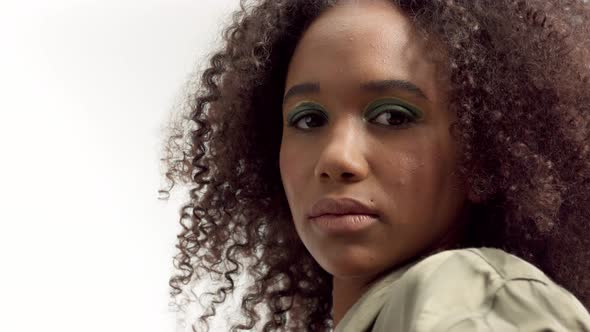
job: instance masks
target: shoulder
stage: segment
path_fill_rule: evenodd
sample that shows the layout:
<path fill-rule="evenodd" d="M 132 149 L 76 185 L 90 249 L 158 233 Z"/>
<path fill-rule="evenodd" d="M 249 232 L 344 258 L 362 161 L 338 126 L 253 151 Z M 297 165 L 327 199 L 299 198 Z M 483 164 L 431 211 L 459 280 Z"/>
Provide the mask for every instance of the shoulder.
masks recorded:
<path fill-rule="evenodd" d="M 590 331 L 590 316 L 582 304 L 570 293 L 552 280 L 535 266 L 516 256 L 496 248 L 469 248 L 444 251 L 425 258 L 413 265 L 391 288 L 391 293 L 377 319 L 374 331 L 387 331 L 379 329 L 392 324 L 391 317 L 395 317 L 397 329 L 420 332 L 425 331 L 441 332 L 454 331 L 539 331 L 544 329 L 548 331 Z"/>
<path fill-rule="evenodd" d="M 412 276 L 421 282 L 428 281 L 437 281 L 437 278 L 432 279 L 434 272 L 438 275 L 442 273 L 447 274 L 455 274 L 461 277 L 479 277 L 484 276 L 490 278 L 490 281 L 497 282 L 522 278 L 534 280 L 543 283 L 552 283 L 551 279 L 542 271 L 528 262 L 516 256 L 499 249 L 483 247 L 481 248 L 469 248 L 443 251 L 425 258 L 414 265 L 407 275 L 408 277 Z"/>

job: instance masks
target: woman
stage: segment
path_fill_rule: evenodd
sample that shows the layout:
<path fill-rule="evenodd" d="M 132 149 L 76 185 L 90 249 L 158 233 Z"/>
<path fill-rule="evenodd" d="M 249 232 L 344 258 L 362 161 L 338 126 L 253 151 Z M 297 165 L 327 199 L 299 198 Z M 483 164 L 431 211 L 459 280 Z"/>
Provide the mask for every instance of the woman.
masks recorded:
<path fill-rule="evenodd" d="M 590 277 L 590 218 L 587 208 L 590 197 L 590 166 L 588 138 L 590 115 L 588 43 L 588 7 L 582 1 L 436 0 L 263 0 L 243 5 L 224 35 L 225 44 L 202 75 L 201 89 L 194 94 L 188 119 L 174 123 L 177 133 L 170 138 L 167 177 L 173 182 L 191 183 L 190 201 L 183 207 L 176 265 L 180 272 L 169 280 L 175 296 L 181 293 L 189 282 L 200 279 L 199 269 L 225 277 L 203 322 L 215 313 L 215 305 L 224 301 L 244 267 L 254 279 L 240 305 L 248 320 L 234 324 L 233 330 L 362 331 L 590 331 Z M 260 323 L 260 302 L 266 304 L 269 313 Z"/>

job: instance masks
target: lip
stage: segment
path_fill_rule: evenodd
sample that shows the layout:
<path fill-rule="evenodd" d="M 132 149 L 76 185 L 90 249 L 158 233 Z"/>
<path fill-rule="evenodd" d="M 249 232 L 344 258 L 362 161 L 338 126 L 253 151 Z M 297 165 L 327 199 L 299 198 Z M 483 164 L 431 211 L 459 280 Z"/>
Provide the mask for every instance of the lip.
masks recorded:
<path fill-rule="evenodd" d="M 308 218 L 311 219 L 326 215 L 368 215 L 374 217 L 379 217 L 379 211 L 360 201 L 349 197 L 342 198 L 325 198 L 321 199 L 314 204 L 308 214 Z"/>
<path fill-rule="evenodd" d="M 333 215 L 327 214 L 315 218 L 311 218 L 310 221 L 312 227 L 325 235 L 347 235 L 358 234 L 358 233 L 369 229 L 378 222 L 378 218 L 371 215 L 359 214 Z"/>

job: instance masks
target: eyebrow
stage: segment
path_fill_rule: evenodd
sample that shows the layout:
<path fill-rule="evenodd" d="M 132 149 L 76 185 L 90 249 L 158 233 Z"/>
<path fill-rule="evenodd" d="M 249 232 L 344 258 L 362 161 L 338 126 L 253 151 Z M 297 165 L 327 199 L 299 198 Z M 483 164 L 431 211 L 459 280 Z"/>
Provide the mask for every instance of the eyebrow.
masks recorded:
<path fill-rule="evenodd" d="M 412 94 L 418 98 L 428 100 L 424 92 L 416 85 L 406 80 L 375 80 L 361 83 L 360 88 L 367 91 L 376 92 L 385 92 L 389 90 L 403 90 Z M 286 93 L 283 98 L 283 105 L 290 98 L 295 96 L 321 92 L 319 83 L 313 83 L 309 82 L 292 86 Z"/>

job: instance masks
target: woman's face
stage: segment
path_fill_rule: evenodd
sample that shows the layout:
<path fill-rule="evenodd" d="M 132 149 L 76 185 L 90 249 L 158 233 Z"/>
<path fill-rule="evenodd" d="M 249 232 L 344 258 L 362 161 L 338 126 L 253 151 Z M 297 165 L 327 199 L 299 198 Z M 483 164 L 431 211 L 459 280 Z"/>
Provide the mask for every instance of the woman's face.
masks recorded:
<path fill-rule="evenodd" d="M 316 20 L 303 35 L 290 62 L 286 82 L 283 109 L 283 133 L 280 154 L 280 168 L 282 180 L 297 232 L 305 246 L 321 266 L 336 277 L 354 277 L 375 275 L 411 257 L 449 237 L 465 201 L 464 187 L 454 175 L 456 164 L 456 150 L 449 129 L 453 116 L 447 111 L 444 79 L 437 73 L 435 64 L 426 57 L 429 51 L 413 29 L 412 23 L 396 8 L 387 1 L 355 1 L 330 8 Z M 368 226 L 355 231 L 328 231 L 309 218 L 313 204 L 324 198 L 354 198 L 374 209 L 376 216 Z M 331 219 L 336 223 L 345 219 Z"/>

